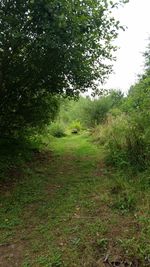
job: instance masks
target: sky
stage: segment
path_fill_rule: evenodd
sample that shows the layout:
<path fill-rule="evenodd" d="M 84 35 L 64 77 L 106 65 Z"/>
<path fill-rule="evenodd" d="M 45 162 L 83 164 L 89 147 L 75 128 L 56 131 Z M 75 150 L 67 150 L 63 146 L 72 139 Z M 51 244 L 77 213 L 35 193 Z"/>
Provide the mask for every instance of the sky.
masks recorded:
<path fill-rule="evenodd" d="M 117 59 L 115 63 L 113 68 L 115 73 L 110 76 L 105 85 L 105 88 L 112 88 L 121 89 L 126 94 L 131 85 L 135 83 L 137 79 L 137 75 L 143 72 L 144 63 L 144 59 L 142 54 L 146 49 L 148 43 L 148 39 L 150 36 L 150 0 L 129 0 L 131 1 L 122 8 L 120 8 L 114 12 L 114 16 L 120 21 L 122 25 L 128 26 L 125 32 L 121 31 L 115 43 L 120 47 L 116 54 Z"/>

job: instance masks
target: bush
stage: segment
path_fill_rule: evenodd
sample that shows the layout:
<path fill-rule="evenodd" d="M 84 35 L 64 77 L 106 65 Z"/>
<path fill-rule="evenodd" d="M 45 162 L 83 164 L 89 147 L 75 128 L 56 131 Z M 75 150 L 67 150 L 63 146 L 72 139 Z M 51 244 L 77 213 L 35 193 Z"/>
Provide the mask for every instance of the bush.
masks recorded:
<path fill-rule="evenodd" d="M 116 117 L 110 116 L 108 117 L 107 122 L 103 125 L 97 127 L 93 133 L 94 139 L 100 144 L 104 145 L 107 149 L 108 153 L 107 160 L 112 163 L 118 166 L 123 167 L 131 166 L 138 170 L 144 169 L 147 165 L 149 161 L 149 152 L 150 154 L 149 145 L 147 139 L 143 133 L 140 129 L 139 125 L 135 119 L 136 118 L 129 118 L 126 114 L 122 114 Z"/>
<path fill-rule="evenodd" d="M 82 127 L 80 121 L 76 120 L 72 122 L 69 127 L 72 133 L 79 133 L 81 131 Z"/>
<path fill-rule="evenodd" d="M 104 123 L 106 121 L 108 113 L 109 112 L 114 108 L 119 109 L 120 104 L 121 105 L 123 98 L 123 94 L 119 91 L 111 90 L 105 95 L 103 95 L 97 99 L 91 100 L 93 99 L 87 99 L 87 100 L 82 107 L 81 105 L 83 119 L 82 119 L 87 128 L 91 128 L 96 126 L 96 125 Z"/>
<path fill-rule="evenodd" d="M 111 115 L 110 114 L 107 118 L 107 120 L 104 124 L 96 126 L 93 132 L 93 135 L 96 141 L 97 140 L 100 144 L 104 144 L 106 145 L 110 143 L 112 139 L 116 144 L 118 146 L 123 145 L 125 141 L 125 137 L 124 135 L 125 131 L 128 127 L 128 123 L 125 115 L 123 114 L 120 115 L 122 116 L 114 117 Z"/>
<path fill-rule="evenodd" d="M 14 107 L 14 105 L 13 101 L 9 101 L 12 103 L 7 105 L 8 107 L 6 111 L 5 112 L 5 108 L 1 113 L 0 111 L 0 137 L 3 138 L 13 138 L 18 139 L 31 136 L 36 132 L 40 132 L 45 126 L 53 121 L 58 113 L 59 109 L 59 98 L 55 96 L 53 96 L 49 94 L 40 94 L 40 96 L 34 97 L 30 99 L 29 103 L 20 103 L 20 107 Z M 17 105 L 19 105 L 18 102 Z"/>
<path fill-rule="evenodd" d="M 54 124 L 53 122 L 49 128 L 49 131 L 51 135 L 58 138 L 63 137 L 67 134 L 65 134 L 65 130 L 63 126 L 63 125 L 56 122 Z"/>
<path fill-rule="evenodd" d="M 134 211 L 136 208 L 136 202 L 137 202 L 136 198 L 134 194 L 130 192 L 123 192 L 123 193 L 116 197 L 114 203 L 113 202 L 112 207 L 118 210 L 123 213 Z"/>
<path fill-rule="evenodd" d="M 94 127 L 99 124 L 104 123 L 107 118 L 107 113 L 113 109 L 114 109 L 113 113 L 117 113 L 119 112 L 119 108 L 122 103 L 123 99 L 123 94 L 119 91 L 111 90 L 111 91 L 104 95 L 104 94 L 100 97 L 97 99 L 92 99 L 89 97 L 80 97 L 78 101 L 70 101 L 67 99 L 63 100 L 61 103 L 60 111 L 59 116 L 59 120 L 68 125 L 74 123 L 78 122 L 80 121 L 85 128 L 90 128 Z M 105 91 L 102 93 L 106 93 Z"/>

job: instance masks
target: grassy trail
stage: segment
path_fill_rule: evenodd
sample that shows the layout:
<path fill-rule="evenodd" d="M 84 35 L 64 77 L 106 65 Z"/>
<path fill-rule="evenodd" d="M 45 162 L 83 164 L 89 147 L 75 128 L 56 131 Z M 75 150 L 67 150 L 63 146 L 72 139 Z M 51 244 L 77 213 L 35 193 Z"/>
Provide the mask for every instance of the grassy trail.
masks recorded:
<path fill-rule="evenodd" d="M 23 178 L 10 187 L 6 185 L 5 190 L 2 195 L 1 216 L 1 244 L 0 248 L 1 252 L 0 262 L 2 267 L 12 267 L 16 266 L 23 267 L 38 267 L 42 266 L 47 267 L 56 267 L 60 266 L 69 267 L 100 267 L 114 266 L 113 262 L 120 261 L 120 265 L 115 266 L 145 266 L 147 265 L 134 265 L 139 263 L 135 256 L 138 251 L 137 242 L 141 229 L 141 225 L 135 216 L 135 212 L 118 212 L 114 207 L 118 188 L 113 186 L 113 170 L 105 166 L 103 162 L 103 150 L 98 148 L 90 142 L 89 137 L 84 135 L 77 135 L 54 140 L 50 145 L 50 149 L 36 154 L 32 162 L 25 166 Z M 128 211 L 128 207 L 124 207 Z"/>

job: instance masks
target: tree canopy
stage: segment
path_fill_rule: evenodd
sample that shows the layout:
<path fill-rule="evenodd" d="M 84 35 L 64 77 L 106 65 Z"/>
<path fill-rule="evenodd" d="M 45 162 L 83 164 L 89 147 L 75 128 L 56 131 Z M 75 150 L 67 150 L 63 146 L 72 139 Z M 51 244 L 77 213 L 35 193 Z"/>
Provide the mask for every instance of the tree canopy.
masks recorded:
<path fill-rule="evenodd" d="M 90 0 L 70 0 L 23 0 L 19 1 L 11 0 L 2 0 L 0 3 L 0 122 L 2 131 L 4 134 L 4 128 L 22 127 L 36 125 L 41 121 L 45 123 L 46 112 L 47 108 L 43 110 L 43 116 L 39 115 L 39 110 L 42 111 L 39 107 L 46 105 L 52 106 L 52 102 L 57 103 L 51 99 L 56 95 L 68 95 L 73 96 L 85 91 L 88 88 L 94 88 L 95 80 L 102 82 L 111 71 L 111 66 L 110 62 L 113 58 L 113 52 L 115 48 L 111 43 L 117 36 L 120 25 L 110 13 L 113 8 L 126 1 Z M 37 115 L 33 119 L 31 114 L 35 111 Z M 52 114 L 50 109 L 49 114 Z M 36 112 L 36 105 L 38 108 Z"/>

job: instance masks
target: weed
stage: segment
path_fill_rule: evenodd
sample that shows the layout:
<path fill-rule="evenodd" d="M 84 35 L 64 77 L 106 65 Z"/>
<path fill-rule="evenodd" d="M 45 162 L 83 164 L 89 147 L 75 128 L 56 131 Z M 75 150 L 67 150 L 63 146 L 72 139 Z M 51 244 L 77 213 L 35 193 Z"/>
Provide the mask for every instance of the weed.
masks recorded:
<path fill-rule="evenodd" d="M 112 174 L 111 181 L 109 181 L 109 185 L 111 186 L 110 191 L 112 195 L 117 195 L 123 193 L 123 191 L 128 190 L 129 188 L 129 184 L 126 178 L 124 178 L 124 176 L 119 172 L 117 175 L 116 172 L 114 177 Z"/>
<path fill-rule="evenodd" d="M 100 236 L 101 235 L 106 234 L 108 229 L 106 223 L 101 221 L 102 220 L 95 220 L 97 221 L 90 223 L 92 224 L 88 224 L 88 229 L 90 230 L 88 230 L 91 234 L 92 235 Z"/>
<path fill-rule="evenodd" d="M 31 247 L 32 245 L 32 251 L 35 253 L 40 251 L 42 247 L 43 243 L 42 245 L 39 241 L 34 240 L 36 241 L 32 242 Z"/>
<path fill-rule="evenodd" d="M 49 126 L 49 131 L 51 135 L 58 138 L 63 137 L 66 135 L 65 132 L 64 126 L 59 123 L 52 123 L 50 127 Z"/>
<path fill-rule="evenodd" d="M 128 193 L 124 192 L 122 194 L 118 196 L 116 200 L 114 202 L 112 206 L 114 208 L 122 212 L 122 213 L 131 212 L 135 210 L 136 208 L 136 200 L 135 195 L 131 194 L 133 193 L 127 192 Z"/>
<path fill-rule="evenodd" d="M 71 240 L 71 241 L 74 246 L 78 246 L 81 240 L 81 239 L 77 237 Z"/>
<path fill-rule="evenodd" d="M 4 230 L 1 234 L 1 236 L 0 240 L 1 244 L 6 243 L 7 243 L 8 240 L 12 240 L 13 239 L 15 235 L 15 231 L 14 231 L 11 229 L 6 230 L 6 228 L 4 233 Z"/>
<path fill-rule="evenodd" d="M 53 256 L 41 256 L 37 258 L 36 263 L 37 263 L 41 266 L 48 267 L 58 267 L 62 266 L 63 262 L 62 264 L 61 255 L 62 254 L 56 253 L 55 252 Z"/>
<path fill-rule="evenodd" d="M 131 237 L 133 238 L 119 239 L 118 241 L 125 254 L 131 257 L 135 257 L 135 254 L 141 260 L 145 261 L 146 262 L 144 263 L 149 262 L 150 258 L 150 243 L 149 245 L 145 239 L 143 243 L 142 237 L 141 237 L 138 239 L 135 238 L 135 237 Z"/>
<path fill-rule="evenodd" d="M 97 239 L 97 244 L 101 251 L 102 250 L 106 250 L 107 249 L 109 240 L 107 238 L 103 238 L 101 239 Z"/>
<path fill-rule="evenodd" d="M 133 252 L 134 254 L 133 249 L 134 245 L 135 247 L 135 242 L 136 240 L 134 236 L 133 238 L 123 239 L 119 239 L 118 241 L 121 246 L 125 252 L 125 253 L 129 255 L 130 253 L 131 257 Z"/>
<path fill-rule="evenodd" d="M 30 260 L 25 260 L 22 266 L 23 267 L 31 267 L 32 266 L 29 261 Z"/>

